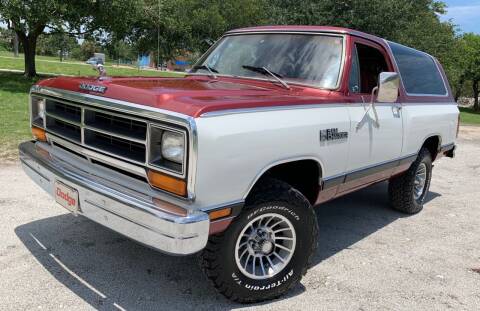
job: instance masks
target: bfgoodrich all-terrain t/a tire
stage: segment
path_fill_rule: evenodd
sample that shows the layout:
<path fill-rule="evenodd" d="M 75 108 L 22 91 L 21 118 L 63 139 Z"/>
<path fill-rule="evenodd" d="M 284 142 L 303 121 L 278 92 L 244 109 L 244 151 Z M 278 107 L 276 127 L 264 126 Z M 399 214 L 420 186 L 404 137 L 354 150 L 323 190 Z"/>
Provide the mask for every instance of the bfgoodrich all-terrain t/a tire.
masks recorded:
<path fill-rule="evenodd" d="M 393 208 L 404 213 L 413 214 L 420 212 L 423 208 L 424 201 L 429 190 L 432 174 L 432 158 L 431 154 L 427 148 L 422 148 L 416 160 L 406 172 L 391 179 L 389 183 L 389 195 L 391 204 Z"/>
<path fill-rule="evenodd" d="M 284 182 L 274 179 L 268 179 L 263 182 L 247 201 L 243 210 L 225 232 L 211 237 L 201 256 L 201 265 L 206 275 L 210 279 L 221 294 L 234 301 L 244 303 L 250 303 L 273 299 L 283 294 L 299 282 L 306 271 L 317 244 L 318 225 L 314 211 L 307 199 L 299 192 Z"/>

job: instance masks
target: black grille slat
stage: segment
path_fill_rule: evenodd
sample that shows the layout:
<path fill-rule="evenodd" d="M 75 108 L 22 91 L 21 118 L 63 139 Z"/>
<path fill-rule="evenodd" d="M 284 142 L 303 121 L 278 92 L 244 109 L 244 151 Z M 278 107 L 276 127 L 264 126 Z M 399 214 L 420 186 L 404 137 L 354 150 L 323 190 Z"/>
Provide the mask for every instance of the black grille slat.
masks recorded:
<path fill-rule="evenodd" d="M 115 136 L 105 134 L 97 132 L 93 130 L 88 129 L 84 129 L 85 144 L 94 148 L 101 151 L 104 151 L 110 154 L 119 156 L 119 157 L 133 160 L 134 161 L 144 163 L 146 160 L 146 146 L 142 144 L 115 137 Z"/>
<path fill-rule="evenodd" d="M 81 142 L 81 130 L 79 126 L 71 124 L 47 115 L 46 120 L 46 126 L 47 130 L 62 137 L 72 140 L 76 142 Z"/>
<path fill-rule="evenodd" d="M 117 116 L 94 110 L 85 109 L 85 125 L 93 128 L 118 134 L 122 136 L 133 138 L 133 139 L 144 140 L 146 139 L 147 126 L 146 122 L 139 121 L 130 119 L 123 117 Z"/>
<path fill-rule="evenodd" d="M 51 100 L 46 100 L 46 110 L 47 114 L 49 114 L 54 117 L 56 116 L 65 120 L 77 123 L 81 123 L 81 108 L 77 106 L 70 105 L 55 101 Z"/>

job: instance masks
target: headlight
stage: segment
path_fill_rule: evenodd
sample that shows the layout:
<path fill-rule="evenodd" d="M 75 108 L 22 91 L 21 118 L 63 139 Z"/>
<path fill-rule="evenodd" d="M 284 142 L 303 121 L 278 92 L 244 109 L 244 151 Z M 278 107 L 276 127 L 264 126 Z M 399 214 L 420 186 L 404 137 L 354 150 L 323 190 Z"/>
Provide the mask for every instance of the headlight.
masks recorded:
<path fill-rule="evenodd" d="M 168 131 L 164 131 L 162 137 L 161 150 L 163 158 L 180 164 L 184 163 L 183 162 L 185 151 L 185 139 L 183 134 Z"/>
<path fill-rule="evenodd" d="M 149 165 L 174 173 L 179 177 L 185 177 L 185 170 L 186 165 L 185 161 L 187 150 L 186 140 L 187 138 L 187 132 L 180 128 L 154 124 L 150 124 L 149 147 L 150 145 L 149 154 Z"/>
<path fill-rule="evenodd" d="M 43 128 L 44 126 L 45 114 L 46 100 L 42 98 L 35 97 L 31 97 L 31 110 L 32 116 L 31 121 L 32 119 L 32 125 Z"/>

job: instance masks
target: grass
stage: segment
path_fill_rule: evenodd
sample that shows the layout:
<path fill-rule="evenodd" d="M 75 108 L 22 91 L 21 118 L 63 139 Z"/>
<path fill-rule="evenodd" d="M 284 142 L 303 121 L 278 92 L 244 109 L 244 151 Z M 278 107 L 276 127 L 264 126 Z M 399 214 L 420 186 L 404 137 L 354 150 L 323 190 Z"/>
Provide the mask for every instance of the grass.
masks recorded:
<path fill-rule="evenodd" d="M 479 125 L 480 125 L 480 111 L 475 111 L 471 108 L 464 108 L 460 107 L 460 120 L 462 124 Z"/>
<path fill-rule="evenodd" d="M 40 78 L 30 79 L 25 79 L 22 74 L 4 73 L 0 73 L 0 159 L 8 161 L 16 158 L 17 154 L 17 147 L 18 143 L 31 138 L 29 126 L 28 103 L 28 94 L 30 87 Z"/>
<path fill-rule="evenodd" d="M 39 74 L 57 74 L 81 76 L 93 76 L 98 75 L 96 71 L 92 69 L 91 65 L 86 64 L 83 62 L 66 60 L 68 61 L 60 62 L 57 57 L 40 56 L 36 56 L 36 69 Z M 166 72 L 153 70 L 143 70 L 136 67 L 123 66 L 119 67 L 110 65 L 107 64 L 105 67 L 109 76 L 178 76 L 177 73 Z M 4 52 L 0 52 L 0 69 L 17 70 L 24 71 L 24 63 L 23 54 L 16 58 L 13 57 L 12 53 Z"/>
<path fill-rule="evenodd" d="M 12 162 L 18 157 L 17 147 L 20 142 L 31 138 L 29 123 L 28 104 L 28 95 L 30 87 L 39 80 L 50 76 L 42 75 L 33 79 L 27 79 L 20 73 L 9 72 L 1 71 L 3 69 L 23 71 L 24 67 L 23 58 L 10 58 L 11 53 L 0 52 L 0 162 Z M 73 75 L 85 75 L 92 76 L 97 74 L 90 66 L 82 63 L 60 63 L 57 58 L 39 57 L 37 60 L 37 72 L 42 73 Z M 106 66 L 108 75 L 115 76 L 179 76 L 179 74 L 152 70 L 143 70 Z"/>

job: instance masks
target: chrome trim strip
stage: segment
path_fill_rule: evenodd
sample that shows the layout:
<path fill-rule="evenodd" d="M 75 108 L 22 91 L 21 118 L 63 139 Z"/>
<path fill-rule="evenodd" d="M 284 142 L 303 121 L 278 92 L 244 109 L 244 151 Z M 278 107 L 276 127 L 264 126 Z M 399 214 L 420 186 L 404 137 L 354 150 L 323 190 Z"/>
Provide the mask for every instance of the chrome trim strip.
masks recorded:
<path fill-rule="evenodd" d="M 88 94 L 48 87 L 33 85 L 30 91 L 30 95 L 37 96 L 41 95 L 51 97 L 56 100 L 57 99 L 75 102 L 109 111 L 118 112 L 145 118 L 143 121 L 152 120 L 162 122 L 175 124 L 186 128 L 188 133 L 189 139 L 188 144 L 187 189 L 188 197 L 183 199 L 191 201 L 195 200 L 195 186 L 197 162 L 197 149 L 198 145 L 197 130 L 194 118 L 183 114 L 162 109 L 109 98 Z M 170 193 L 172 197 L 178 197 Z M 82 143 L 84 138 L 82 133 Z M 70 102 L 65 103 L 70 105 Z"/>
<path fill-rule="evenodd" d="M 178 128 L 174 128 L 166 125 L 153 123 L 148 123 L 147 138 L 147 147 L 146 162 L 149 168 L 152 168 L 159 171 L 167 173 L 171 175 L 176 176 L 184 179 L 187 173 L 186 167 L 187 163 L 187 157 L 189 150 L 187 138 L 187 132 L 184 130 Z M 184 137 L 184 144 L 185 148 L 183 161 L 182 166 L 182 170 L 180 173 L 176 172 L 164 167 L 156 165 L 151 163 L 150 152 L 150 147 L 151 147 L 150 143 L 151 127 L 153 127 L 165 130 L 182 134 Z"/>
<path fill-rule="evenodd" d="M 65 147 L 77 153 L 86 156 L 90 160 L 92 159 L 106 164 L 116 166 L 121 169 L 142 177 L 147 178 L 145 168 L 138 166 L 110 157 L 106 156 L 102 154 L 82 147 L 76 144 L 71 143 L 65 140 L 55 136 L 47 132 L 47 137 L 50 141 Z M 59 148 L 54 145 L 51 146 L 54 148 Z"/>
<path fill-rule="evenodd" d="M 230 109 L 207 112 L 200 115 L 200 117 L 204 118 L 222 116 L 227 115 L 248 113 L 265 112 L 286 110 L 305 109 L 325 108 L 344 107 L 353 104 L 341 104 L 331 103 L 333 104 L 327 103 L 329 104 L 313 104 L 291 105 L 283 105 L 263 107 L 242 108 L 234 109 Z"/>
<path fill-rule="evenodd" d="M 88 125 L 84 125 L 83 128 L 88 130 L 93 131 L 112 136 L 122 139 L 134 142 L 140 144 L 146 145 L 146 140 L 143 140 L 127 136 L 114 132 L 97 128 L 98 127 Z"/>
<path fill-rule="evenodd" d="M 188 120 L 193 118 L 186 115 L 153 107 L 143 105 L 115 99 L 65 90 L 54 88 L 35 85 L 31 87 L 31 94 L 45 95 L 70 101 L 84 103 L 82 104 L 90 105 L 102 109 L 111 110 L 123 113 L 131 114 L 150 119 L 171 122 L 180 125 L 184 125 L 188 124 Z"/>
<path fill-rule="evenodd" d="M 137 118 L 133 116 L 130 114 L 127 115 L 113 112 L 107 109 L 101 109 L 90 107 L 88 107 L 87 110 L 97 112 L 106 114 L 123 118 L 130 120 L 132 120 L 145 123 L 146 125 L 147 121 L 145 119 Z M 86 106 L 80 106 L 83 108 Z"/>
<path fill-rule="evenodd" d="M 253 30 L 235 31 L 236 30 L 229 31 L 225 33 L 225 36 L 230 35 L 236 35 L 258 33 L 277 33 L 300 34 L 315 34 L 338 35 L 347 35 L 348 33 L 347 31 L 341 30 L 327 30 L 327 29 L 319 31 L 320 30 L 291 30 L 281 29 L 277 30 L 273 29 L 265 30 L 259 30 L 251 29 Z"/>
<path fill-rule="evenodd" d="M 339 174 L 324 178 L 322 178 L 322 190 L 327 189 L 361 178 L 374 174 L 380 171 L 389 169 L 394 168 L 406 163 L 415 161 L 417 154 L 413 152 L 412 154 L 400 157 L 393 160 L 386 161 L 376 164 L 371 165 Z"/>
<path fill-rule="evenodd" d="M 322 104 L 311 104 L 289 105 L 265 106 L 246 108 L 230 109 L 214 111 L 206 112 L 200 115 L 201 118 L 205 118 L 221 116 L 236 114 L 251 113 L 261 112 L 278 111 L 286 110 L 303 109 L 329 108 L 342 107 L 352 107 L 363 106 L 366 104 L 360 103 L 326 103 Z M 435 104 L 436 105 L 453 105 L 457 106 L 457 104 L 453 102 L 449 103 L 447 102 L 435 103 L 431 103 L 428 102 L 424 103 L 402 103 L 402 107 L 429 105 Z M 375 103 L 376 106 L 392 106 L 392 103 Z"/>
<path fill-rule="evenodd" d="M 116 154 L 110 153 L 107 151 L 93 147 L 93 146 L 85 144 L 79 144 L 79 142 L 74 141 L 58 133 L 55 132 L 47 133 L 46 132 L 47 138 L 52 136 L 52 133 L 55 138 L 55 136 L 60 137 L 70 142 L 78 145 L 85 148 L 81 150 L 86 150 L 86 148 L 96 151 L 105 155 L 111 156 L 113 158 L 122 160 L 128 163 L 140 165 L 144 166 L 146 164 L 143 162 L 141 162 L 126 158 Z"/>

